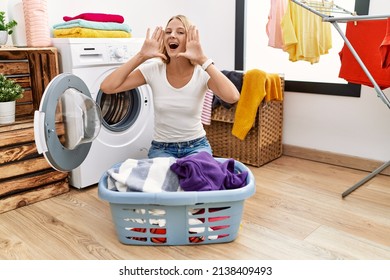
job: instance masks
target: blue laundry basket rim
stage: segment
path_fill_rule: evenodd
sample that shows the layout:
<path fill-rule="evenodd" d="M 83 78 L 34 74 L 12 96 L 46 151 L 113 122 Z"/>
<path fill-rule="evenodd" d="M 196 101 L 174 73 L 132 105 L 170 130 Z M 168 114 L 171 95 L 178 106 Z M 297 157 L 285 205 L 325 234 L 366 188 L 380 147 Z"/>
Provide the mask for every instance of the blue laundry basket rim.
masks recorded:
<path fill-rule="evenodd" d="M 154 193 L 136 192 L 120 192 L 109 190 L 107 187 L 107 173 L 105 172 L 100 179 L 98 185 L 98 194 L 100 198 L 111 203 L 124 204 L 140 204 L 163 205 L 194 205 L 208 203 L 214 203 L 230 201 L 236 201 L 243 200 L 253 195 L 255 191 L 255 180 L 253 175 L 249 168 L 239 161 L 235 160 L 235 169 L 240 172 L 246 171 L 248 172 L 247 183 L 245 187 L 230 190 L 210 191 L 196 192 L 198 191 L 167 192 Z M 215 159 L 222 162 L 228 159 L 223 158 L 215 158 Z"/>

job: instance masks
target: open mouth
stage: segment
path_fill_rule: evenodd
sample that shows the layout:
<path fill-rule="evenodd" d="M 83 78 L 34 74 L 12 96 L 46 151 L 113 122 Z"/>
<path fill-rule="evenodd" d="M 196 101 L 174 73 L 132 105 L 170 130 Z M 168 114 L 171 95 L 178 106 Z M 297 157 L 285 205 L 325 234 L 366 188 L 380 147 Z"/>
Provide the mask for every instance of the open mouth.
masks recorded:
<path fill-rule="evenodd" d="M 179 45 L 176 43 L 170 43 L 169 45 L 170 49 L 177 49 Z"/>

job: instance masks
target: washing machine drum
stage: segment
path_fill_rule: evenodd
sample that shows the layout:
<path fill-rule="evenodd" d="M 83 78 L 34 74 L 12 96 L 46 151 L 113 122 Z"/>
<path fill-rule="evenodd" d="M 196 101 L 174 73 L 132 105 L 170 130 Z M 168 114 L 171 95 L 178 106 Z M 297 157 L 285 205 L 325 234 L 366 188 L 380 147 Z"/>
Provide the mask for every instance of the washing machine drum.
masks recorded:
<path fill-rule="evenodd" d="M 103 91 L 99 90 L 96 100 L 97 104 L 101 108 L 102 116 L 102 124 L 107 130 L 117 132 L 125 131 L 131 127 L 135 122 L 137 120 L 140 113 L 141 103 L 141 97 L 137 88 L 132 90 L 118 93 L 116 94 L 105 94 Z"/>
<path fill-rule="evenodd" d="M 100 108 L 92 98 L 88 88 L 84 82 L 77 76 L 68 73 L 64 73 L 55 77 L 46 88 L 41 101 L 39 110 L 34 113 L 34 137 L 38 152 L 43 154 L 52 167 L 61 171 L 71 171 L 80 165 L 88 155 L 92 142 L 98 136 L 102 123 L 102 117 Z"/>

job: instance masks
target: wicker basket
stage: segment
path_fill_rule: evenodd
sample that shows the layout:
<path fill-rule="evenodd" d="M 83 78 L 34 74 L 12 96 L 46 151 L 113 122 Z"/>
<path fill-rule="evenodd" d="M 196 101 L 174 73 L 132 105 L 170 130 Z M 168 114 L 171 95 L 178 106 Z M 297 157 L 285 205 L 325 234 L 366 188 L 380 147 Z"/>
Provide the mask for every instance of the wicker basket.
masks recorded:
<path fill-rule="evenodd" d="M 272 101 L 267 103 L 263 101 L 259 107 L 254 125 L 248 133 L 244 140 L 240 140 L 231 134 L 235 115 L 236 105 L 229 109 L 219 106 L 213 110 L 211 118 L 212 120 L 210 125 L 204 125 L 207 136 L 213 150 L 213 155 L 217 157 L 233 158 L 244 163 L 258 167 L 263 165 L 281 156 L 282 154 L 282 138 L 283 116 L 283 101 Z M 284 93 L 284 79 L 281 77 L 282 92 Z"/>

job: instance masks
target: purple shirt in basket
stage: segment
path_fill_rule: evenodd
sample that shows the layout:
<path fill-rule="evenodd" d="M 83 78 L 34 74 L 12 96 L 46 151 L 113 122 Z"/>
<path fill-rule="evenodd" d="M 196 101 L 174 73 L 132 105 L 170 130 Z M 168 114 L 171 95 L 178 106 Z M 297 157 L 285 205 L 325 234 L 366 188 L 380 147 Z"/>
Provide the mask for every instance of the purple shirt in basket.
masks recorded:
<path fill-rule="evenodd" d="M 247 170 L 241 173 L 234 173 L 234 159 L 228 159 L 223 162 L 216 161 L 208 152 L 201 152 L 196 154 L 179 159 L 177 159 L 175 163 L 170 166 L 171 170 L 179 176 L 179 184 L 184 191 L 206 191 L 217 190 L 234 189 L 246 186 L 246 179 L 248 174 Z"/>

